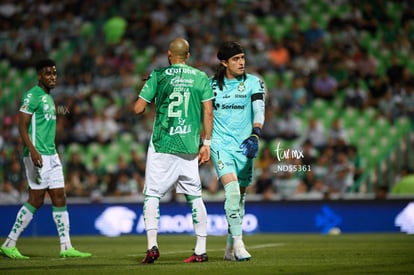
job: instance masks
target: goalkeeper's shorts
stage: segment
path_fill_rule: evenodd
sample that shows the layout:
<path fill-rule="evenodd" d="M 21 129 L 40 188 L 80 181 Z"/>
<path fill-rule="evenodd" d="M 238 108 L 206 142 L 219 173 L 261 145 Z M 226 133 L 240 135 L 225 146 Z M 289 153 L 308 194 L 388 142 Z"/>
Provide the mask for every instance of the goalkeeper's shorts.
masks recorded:
<path fill-rule="evenodd" d="M 234 173 L 237 175 L 238 181 L 240 186 L 245 187 L 249 186 L 252 182 L 253 178 L 253 169 L 254 159 L 250 159 L 243 155 L 241 150 L 233 151 L 221 149 L 217 149 L 212 147 L 211 150 L 211 158 L 213 162 L 219 178 L 227 174 Z"/>

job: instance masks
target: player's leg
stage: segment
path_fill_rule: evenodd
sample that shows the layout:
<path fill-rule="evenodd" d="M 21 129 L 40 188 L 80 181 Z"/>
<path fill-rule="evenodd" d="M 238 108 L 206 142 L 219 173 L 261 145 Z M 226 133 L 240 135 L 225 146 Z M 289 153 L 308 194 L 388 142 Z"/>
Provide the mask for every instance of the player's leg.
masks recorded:
<path fill-rule="evenodd" d="M 241 223 L 239 209 L 240 193 L 238 181 L 236 174 L 236 166 L 233 155 L 225 150 L 217 149 L 212 146 L 211 157 L 220 181 L 224 187 L 225 195 L 225 201 L 224 205 L 228 226 L 228 233 L 226 241 L 226 246 L 224 260 L 235 260 L 233 247 L 234 243 L 234 234 L 241 235 Z"/>
<path fill-rule="evenodd" d="M 10 258 L 17 259 L 28 259 L 29 257 L 22 255 L 17 248 L 16 244 L 21 234 L 25 229 L 31 221 L 33 217 L 37 210 L 38 209 L 34 207 L 27 201 L 20 209 L 17 214 L 16 219 L 8 236 L 4 243 L 0 249 L 1 253 Z"/>
<path fill-rule="evenodd" d="M 239 205 L 239 211 L 241 227 L 242 227 L 242 223 L 245 212 L 246 188 L 251 184 L 253 177 L 253 160 L 240 155 L 241 156 L 236 156 L 236 167 L 240 193 L 240 198 L 238 203 Z M 235 258 L 240 261 L 250 260 L 251 256 L 244 247 L 244 243 L 242 238 L 242 234 L 239 236 L 233 236 L 234 242 L 233 246 Z"/>
<path fill-rule="evenodd" d="M 225 192 L 225 208 L 226 216 L 229 226 L 229 230 L 232 236 L 233 240 L 233 251 L 235 259 L 241 261 L 250 259 L 250 254 L 245 250 L 244 245 L 242 238 L 242 220 L 240 214 L 240 205 L 241 197 L 239 185 L 238 181 L 231 181 L 226 183 L 225 177 L 221 177 L 224 184 Z M 230 253 L 231 253 L 231 242 L 228 240 L 226 245 L 225 260 L 233 260 L 233 258 Z"/>
<path fill-rule="evenodd" d="M 207 229 L 207 212 L 202 196 L 202 188 L 199 173 L 198 159 L 196 154 L 192 155 L 182 155 L 177 157 L 176 164 L 180 175 L 176 187 L 176 194 L 184 194 L 187 201 L 191 208 L 192 214 L 192 221 L 196 238 L 196 243 L 193 254 L 183 261 L 188 263 L 193 262 L 204 262 L 209 260 L 206 251 Z"/>
<path fill-rule="evenodd" d="M 241 203 L 244 199 L 240 192 L 239 182 L 235 181 L 231 181 L 224 184 L 225 192 L 225 210 L 230 232 L 232 239 L 230 239 L 228 235 L 227 239 L 224 260 L 236 260 L 243 261 L 248 260 L 252 257 L 247 251 L 244 246 L 242 235 L 242 218 L 244 214 L 244 207 L 243 210 L 240 207 Z M 226 182 L 225 177 L 222 177 L 222 181 Z"/>
<path fill-rule="evenodd" d="M 44 157 L 44 167 L 48 168 L 49 174 L 47 180 L 50 182 L 48 192 L 52 202 L 52 216 L 56 226 L 60 242 L 60 257 L 78 257 L 82 258 L 91 256 L 91 253 L 83 252 L 77 250 L 72 246 L 69 229 L 70 229 L 70 222 L 66 204 L 66 197 L 65 193 L 63 172 L 60 160 L 57 154 L 53 156 L 48 156 Z"/>
<path fill-rule="evenodd" d="M 234 255 L 234 239 L 229 229 L 228 232 L 226 240 L 226 246 L 225 251 L 224 260 L 229 261 L 235 261 L 236 259 Z M 246 192 L 245 188 L 241 187 L 240 188 L 240 200 L 239 207 L 240 219 L 242 223 L 245 211 L 245 204 Z"/>
<path fill-rule="evenodd" d="M 171 154 L 158 153 L 150 146 L 148 149 L 146 166 L 144 192 L 144 197 L 143 214 L 147 239 L 147 249 L 145 257 L 141 262 L 145 264 L 152 263 L 159 258 L 160 254 L 157 240 L 159 221 L 160 216 L 159 201 L 170 189 L 176 181 L 178 175 L 175 156 Z"/>
<path fill-rule="evenodd" d="M 143 214 L 147 236 L 147 248 L 150 249 L 154 247 L 154 246 L 158 247 L 157 239 L 158 225 L 160 216 L 159 203 L 160 198 L 151 196 L 146 195 L 144 201 L 143 210 Z"/>
<path fill-rule="evenodd" d="M 207 213 L 206 208 L 201 196 L 197 196 L 185 195 L 187 201 L 190 205 L 192 210 L 192 220 L 196 237 L 196 245 L 194 250 L 194 254 L 188 258 L 183 261 L 185 262 L 203 262 L 208 261 L 208 257 L 206 251 L 207 229 Z"/>
<path fill-rule="evenodd" d="M 236 259 L 234 255 L 234 242 L 233 237 L 229 229 L 228 232 L 226 239 L 226 244 L 224 258 L 225 261 L 235 261 Z"/>
<path fill-rule="evenodd" d="M 246 188 L 244 187 L 240 187 L 240 198 L 239 207 L 240 219 L 242 223 L 245 212 L 245 204 L 246 192 Z M 228 257 L 228 258 L 224 260 L 234 260 L 234 256 L 232 257 L 229 255 L 233 255 L 233 248 L 234 242 L 232 234 L 231 235 L 230 230 L 227 235 L 226 245 L 226 249 Z"/>
<path fill-rule="evenodd" d="M 64 258 L 67 257 L 77 257 L 81 258 L 90 257 L 92 253 L 82 252 L 77 250 L 73 247 L 71 243 L 70 232 L 70 223 L 69 216 L 65 202 L 64 188 L 58 188 L 56 189 L 50 189 L 49 192 L 52 202 L 52 216 L 57 229 L 58 235 L 60 242 L 60 257 Z"/>
<path fill-rule="evenodd" d="M 0 249 L 3 254 L 10 258 L 21 259 L 27 259 L 28 257 L 22 255 L 16 247 L 16 244 L 21 234 L 25 229 L 31 221 L 38 208 L 39 208 L 43 205 L 45 193 L 46 193 L 47 185 L 43 180 L 43 173 L 44 169 L 39 169 L 34 166 L 32 160 L 28 157 L 23 158 L 27 180 L 29 187 L 29 196 L 28 200 L 20 209 L 17 214 L 16 219 L 8 236 L 6 240 Z"/>
<path fill-rule="evenodd" d="M 222 175 L 221 180 L 224 186 L 225 192 L 225 211 L 231 237 L 227 236 L 226 248 L 224 258 L 224 260 L 247 260 L 251 257 L 249 253 L 244 249 L 244 245 L 242 239 L 242 218 L 240 208 L 241 195 L 240 190 L 239 184 L 236 175 L 233 173 Z"/>

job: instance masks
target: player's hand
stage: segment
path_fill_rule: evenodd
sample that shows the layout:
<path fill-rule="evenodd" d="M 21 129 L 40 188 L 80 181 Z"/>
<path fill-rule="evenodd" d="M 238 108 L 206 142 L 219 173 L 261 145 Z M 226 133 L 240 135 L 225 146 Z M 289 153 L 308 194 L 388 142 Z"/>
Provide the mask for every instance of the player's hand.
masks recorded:
<path fill-rule="evenodd" d="M 202 147 L 201 145 L 198 155 L 198 161 L 199 165 L 205 164 L 204 163 L 209 161 L 210 157 L 210 146 L 203 145 Z"/>
<path fill-rule="evenodd" d="M 41 168 L 43 165 L 42 158 L 40 154 L 35 150 L 32 150 L 30 153 L 31 158 L 33 163 L 36 167 Z"/>
<path fill-rule="evenodd" d="M 242 150 L 243 155 L 244 155 L 249 158 L 254 158 L 256 157 L 258 153 L 259 141 L 260 132 L 260 128 L 255 127 L 253 130 L 252 134 L 246 139 L 244 140 L 240 146 L 240 147 Z"/>

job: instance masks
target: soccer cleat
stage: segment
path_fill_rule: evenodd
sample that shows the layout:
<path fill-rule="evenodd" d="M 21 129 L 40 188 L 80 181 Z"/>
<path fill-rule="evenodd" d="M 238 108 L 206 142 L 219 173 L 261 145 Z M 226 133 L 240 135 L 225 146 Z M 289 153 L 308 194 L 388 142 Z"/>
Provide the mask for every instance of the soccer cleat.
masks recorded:
<path fill-rule="evenodd" d="M 158 259 L 160 255 L 159 251 L 157 246 L 153 246 L 151 249 L 147 250 L 146 254 L 143 260 L 142 261 L 143 264 L 150 264 L 154 263 L 154 261 Z"/>
<path fill-rule="evenodd" d="M 85 252 L 81 252 L 72 247 L 72 248 L 69 249 L 65 251 L 61 251 L 60 253 L 60 257 L 63 258 L 73 257 L 76 258 L 86 258 L 91 256 L 93 254 Z"/>
<path fill-rule="evenodd" d="M 198 255 L 194 253 L 193 255 L 192 255 L 188 258 L 184 260 L 185 263 L 196 262 L 204 262 L 208 261 L 208 257 L 206 253 L 204 253 L 200 255 Z"/>
<path fill-rule="evenodd" d="M 234 250 L 232 249 L 226 249 L 225 252 L 224 257 L 224 261 L 236 261 L 235 255 L 234 254 Z"/>
<path fill-rule="evenodd" d="M 249 261 L 251 257 L 251 256 L 247 251 L 244 246 L 243 242 L 241 241 L 237 241 L 239 242 L 235 242 L 234 247 L 234 255 L 236 259 L 236 260 L 241 261 Z"/>
<path fill-rule="evenodd" d="M 1 254 L 2 254 L 9 258 L 14 259 L 29 259 L 29 257 L 22 255 L 16 247 L 13 247 L 7 248 L 3 246 L 0 249 Z"/>

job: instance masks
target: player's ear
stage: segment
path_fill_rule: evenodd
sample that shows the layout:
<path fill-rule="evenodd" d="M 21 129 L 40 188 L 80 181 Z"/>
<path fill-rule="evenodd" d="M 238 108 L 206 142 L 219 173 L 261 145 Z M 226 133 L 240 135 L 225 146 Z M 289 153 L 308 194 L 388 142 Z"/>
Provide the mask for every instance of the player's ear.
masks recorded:
<path fill-rule="evenodd" d="M 220 62 L 223 66 L 227 68 L 228 66 L 228 62 L 225 60 L 221 60 Z"/>

